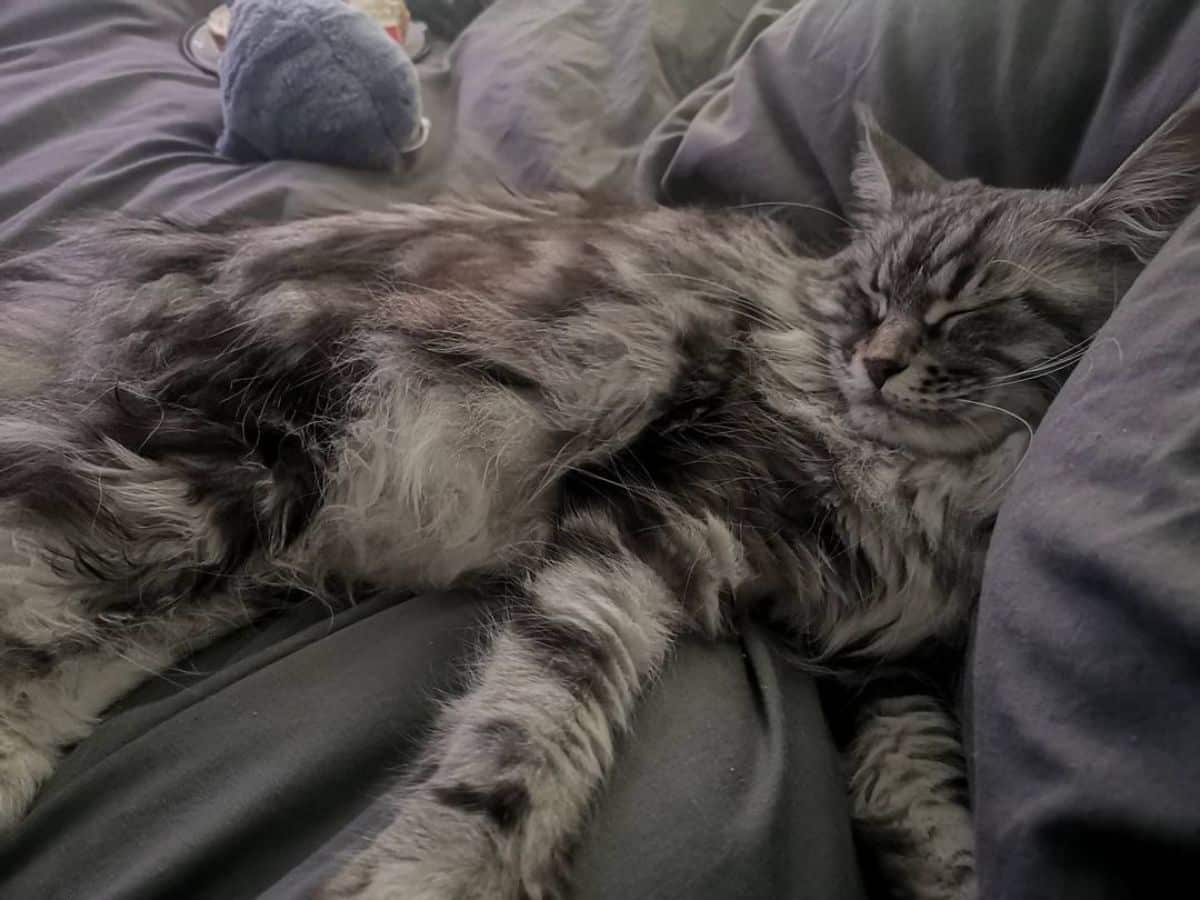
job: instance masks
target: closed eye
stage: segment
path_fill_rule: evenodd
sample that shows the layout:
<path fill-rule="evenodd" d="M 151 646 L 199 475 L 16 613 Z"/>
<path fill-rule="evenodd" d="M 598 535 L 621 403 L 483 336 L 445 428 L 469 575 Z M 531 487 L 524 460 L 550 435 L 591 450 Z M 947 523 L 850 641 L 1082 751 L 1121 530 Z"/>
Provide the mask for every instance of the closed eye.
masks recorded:
<path fill-rule="evenodd" d="M 932 336 L 936 337 L 943 334 L 948 324 L 957 319 L 960 319 L 978 310 L 973 308 L 967 309 L 959 309 L 946 311 L 933 320 L 926 320 L 926 328 L 928 333 Z"/>
<path fill-rule="evenodd" d="M 933 319 L 926 318 L 925 324 L 930 332 L 935 334 L 940 333 L 949 322 L 974 314 L 988 311 L 1010 301 L 1012 298 L 1002 297 L 990 301 L 981 305 L 962 308 L 956 308 L 946 307 L 939 311 Z"/>

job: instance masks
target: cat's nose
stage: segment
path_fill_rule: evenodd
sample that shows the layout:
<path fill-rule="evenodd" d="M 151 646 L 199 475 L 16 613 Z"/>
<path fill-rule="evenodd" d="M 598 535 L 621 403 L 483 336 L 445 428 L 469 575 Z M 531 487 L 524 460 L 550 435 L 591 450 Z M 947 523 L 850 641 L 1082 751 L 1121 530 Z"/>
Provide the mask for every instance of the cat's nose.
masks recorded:
<path fill-rule="evenodd" d="M 871 381 L 877 389 L 882 389 L 886 381 L 891 377 L 903 371 L 906 367 L 905 363 L 893 357 L 864 357 L 863 364 L 867 374 Z"/>

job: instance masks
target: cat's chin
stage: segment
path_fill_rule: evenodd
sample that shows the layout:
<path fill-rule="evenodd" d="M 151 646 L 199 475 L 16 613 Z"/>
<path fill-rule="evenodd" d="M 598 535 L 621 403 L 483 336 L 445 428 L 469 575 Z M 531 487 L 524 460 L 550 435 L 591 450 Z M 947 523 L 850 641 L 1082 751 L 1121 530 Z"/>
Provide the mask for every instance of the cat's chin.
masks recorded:
<path fill-rule="evenodd" d="M 906 449 L 937 456 L 953 456 L 968 455 L 992 448 L 1003 438 L 1005 429 L 988 427 L 986 423 L 946 417 L 909 414 L 879 403 L 850 402 L 848 411 L 850 423 L 855 430 L 867 438 L 898 449 Z"/>

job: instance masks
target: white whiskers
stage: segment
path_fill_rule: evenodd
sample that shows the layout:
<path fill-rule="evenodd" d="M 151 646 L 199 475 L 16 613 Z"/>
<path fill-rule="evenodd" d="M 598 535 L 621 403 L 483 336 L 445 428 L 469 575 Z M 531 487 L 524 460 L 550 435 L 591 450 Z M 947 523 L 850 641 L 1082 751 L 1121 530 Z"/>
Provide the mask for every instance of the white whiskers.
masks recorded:
<path fill-rule="evenodd" d="M 996 405 L 980 401 L 958 398 L 958 402 L 986 408 L 1012 418 L 1021 424 L 1027 431 L 1029 438 L 1029 442 L 1026 446 L 1025 451 L 1009 474 L 985 499 L 988 499 L 1003 490 L 1016 475 L 1028 454 L 1034 435 L 1034 428 L 1028 420 L 1009 409 Z"/>
<path fill-rule="evenodd" d="M 816 205 L 799 202 L 783 201 L 764 201 L 733 205 L 726 208 L 735 210 L 765 207 L 782 207 L 797 208 L 820 213 L 835 219 L 850 228 L 855 228 L 854 224 L 842 216 L 828 209 Z"/>

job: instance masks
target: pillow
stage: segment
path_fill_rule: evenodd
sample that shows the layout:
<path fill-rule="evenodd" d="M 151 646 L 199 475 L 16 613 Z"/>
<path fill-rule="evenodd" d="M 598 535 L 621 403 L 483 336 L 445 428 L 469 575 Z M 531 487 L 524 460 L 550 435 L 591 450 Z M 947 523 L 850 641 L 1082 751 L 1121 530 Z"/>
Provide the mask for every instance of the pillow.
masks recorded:
<path fill-rule="evenodd" d="M 851 199 L 849 176 L 858 133 L 851 104 L 866 101 L 885 127 L 949 177 L 974 176 L 997 186 L 1030 187 L 1097 182 L 1103 179 L 1197 87 L 1195 54 L 1200 32 L 1200 10 L 1176 0 L 1013 0 L 1003 3 L 922 0 L 916 3 L 889 3 L 872 0 L 813 0 L 795 5 L 751 46 L 726 75 L 708 82 L 681 103 L 648 139 L 639 164 L 638 187 L 643 196 L 665 202 L 810 204 L 840 214 Z M 838 222 L 824 212 L 795 212 L 801 230 L 813 236 L 827 235 Z"/>

